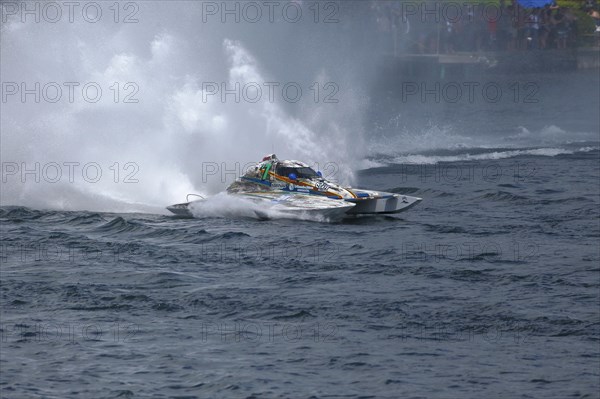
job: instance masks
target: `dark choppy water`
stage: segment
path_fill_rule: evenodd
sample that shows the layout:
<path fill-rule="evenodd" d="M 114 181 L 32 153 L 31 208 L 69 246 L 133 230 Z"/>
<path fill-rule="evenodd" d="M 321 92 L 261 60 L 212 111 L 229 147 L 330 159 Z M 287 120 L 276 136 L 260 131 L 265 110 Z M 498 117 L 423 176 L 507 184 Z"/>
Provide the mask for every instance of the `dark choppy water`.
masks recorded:
<path fill-rule="evenodd" d="M 18 207 L 3 207 L 0 214 L 2 237 L 2 329 L 1 390 L 3 398 L 128 397 L 285 397 L 596 398 L 600 389 L 599 239 L 599 151 L 590 150 L 553 156 L 523 155 L 505 159 L 466 161 L 415 166 L 393 164 L 364 171 L 358 176 L 362 187 L 403 192 L 425 198 L 419 206 L 399 216 L 359 218 L 335 224 L 292 220 L 261 221 L 236 218 L 179 219 L 163 215 L 41 211 Z"/>

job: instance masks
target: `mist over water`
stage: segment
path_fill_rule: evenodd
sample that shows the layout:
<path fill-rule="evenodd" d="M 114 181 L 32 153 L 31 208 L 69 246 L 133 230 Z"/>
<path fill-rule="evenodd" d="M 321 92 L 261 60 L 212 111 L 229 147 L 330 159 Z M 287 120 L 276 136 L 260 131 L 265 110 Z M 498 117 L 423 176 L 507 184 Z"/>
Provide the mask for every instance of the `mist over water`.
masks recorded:
<path fill-rule="evenodd" d="M 9 96 L 3 106 L 2 129 L 2 161 L 18 163 L 19 170 L 3 184 L 2 203 L 65 209 L 138 210 L 179 201 L 189 192 L 217 193 L 249 164 L 274 151 L 282 158 L 303 160 L 316 165 L 334 164 L 336 180 L 351 182 L 354 160 L 363 157 L 363 118 L 368 104 L 361 76 L 365 71 L 360 60 L 365 54 L 348 52 L 339 42 L 350 43 L 354 34 L 343 31 L 345 23 L 315 23 L 304 4 L 304 18 L 297 23 L 286 22 L 279 11 L 271 23 L 266 16 L 257 23 L 235 22 L 234 16 L 222 24 L 220 16 L 207 16 L 202 4 L 194 2 L 140 2 L 137 23 L 114 23 L 112 10 L 103 6 L 104 17 L 96 23 L 86 22 L 77 12 L 72 23 L 65 17 L 57 23 L 22 23 L 19 16 L 8 15 L 2 25 L 2 81 L 24 83 L 30 90 L 40 83 L 41 101 L 37 102 L 34 94 Z M 96 83 L 86 93 L 93 99 L 98 85 L 103 92 L 97 102 L 88 102 L 81 89 L 88 82 Z M 43 89 L 48 82 L 56 82 L 62 89 L 62 98 L 54 103 L 44 100 L 55 96 L 55 88 Z M 61 166 L 62 179 L 51 183 L 57 168 L 44 170 L 44 165 L 55 162 Z M 35 169 L 35 163 L 40 163 L 37 183 L 31 174 L 21 180 L 21 169 Z M 80 163 L 73 167 L 74 182 L 69 181 L 69 169 L 63 163 Z M 66 82 L 75 82 L 72 101 Z M 84 172 L 83 168 L 88 162 L 100 165 Z M 103 178 L 90 184 L 99 168 Z M 323 102 L 331 93 L 335 102 Z M 123 183 L 126 176 L 136 184 Z M 233 91 L 223 97 L 221 89 Z M 216 175 L 207 176 L 218 165 Z"/>
<path fill-rule="evenodd" d="M 372 97 L 377 104 L 371 107 L 370 117 L 370 155 L 375 158 L 379 154 L 410 154 L 427 153 L 451 150 L 462 150 L 465 154 L 474 149 L 521 149 L 559 147 L 570 150 L 575 146 L 587 143 L 597 148 L 599 142 L 600 122 L 596 109 L 600 107 L 600 80 L 596 70 L 567 72 L 559 74 L 499 74 L 490 69 L 488 73 L 468 75 L 460 78 L 437 79 L 407 78 L 405 83 L 393 85 L 395 91 L 382 91 L 381 97 Z M 499 94 L 485 96 L 484 85 L 493 85 L 500 90 Z M 470 99 L 464 85 L 470 83 L 478 87 Z M 459 86 L 463 88 L 462 96 L 456 96 L 452 86 Z M 408 84 L 417 87 L 415 94 L 407 94 Z"/>

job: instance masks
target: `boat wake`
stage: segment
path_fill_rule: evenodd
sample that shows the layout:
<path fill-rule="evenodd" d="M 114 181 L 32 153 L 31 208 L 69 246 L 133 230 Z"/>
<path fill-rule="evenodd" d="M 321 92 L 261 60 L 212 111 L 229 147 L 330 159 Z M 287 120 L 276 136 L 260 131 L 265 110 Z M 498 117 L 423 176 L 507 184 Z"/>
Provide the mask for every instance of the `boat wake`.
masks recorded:
<path fill-rule="evenodd" d="M 397 164 L 436 164 L 442 162 L 478 161 L 495 160 L 525 156 L 539 156 L 552 157 L 560 155 L 569 155 L 600 150 L 600 147 L 594 146 L 589 146 L 572 149 L 555 147 L 511 150 L 513 149 L 471 149 L 461 153 L 449 155 L 443 154 L 412 154 L 400 155 L 386 159 L 374 160 L 373 161 L 384 165 Z"/>
<path fill-rule="evenodd" d="M 332 217 L 314 213 L 307 211 L 300 211 L 290 212 L 280 208 L 278 203 L 265 201 L 257 202 L 238 196 L 231 195 L 225 192 L 221 192 L 204 200 L 190 203 L 189 210 L 194 218 L 202 219 L 209 218 L 227 218 L 231 219 L 242 218 L 249 218 L 259 220 L 290 219 L 319 222 L 331 222 L 338 219 Z"/>

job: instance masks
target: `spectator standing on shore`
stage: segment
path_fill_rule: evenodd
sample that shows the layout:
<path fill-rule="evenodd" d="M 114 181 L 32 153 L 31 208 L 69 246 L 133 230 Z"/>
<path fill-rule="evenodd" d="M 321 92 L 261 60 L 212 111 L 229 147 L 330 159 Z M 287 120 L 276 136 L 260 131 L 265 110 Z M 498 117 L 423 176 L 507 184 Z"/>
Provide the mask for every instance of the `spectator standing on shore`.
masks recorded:
<path fill-rule="evenodd" d="M 501 46 L 504 50 L 511 51 L 516 48 L 516 41 L 517 33 L 516 22 L 514 19 L 514 9 L 512 5 L 507 6 L 509 7 L 502 8 L 501 15 L 498 21 L 498 29 L 500 38 Z"/>
<path fill-rule="evenodd" d="M 567 19 L 563 8 L 559 8 L 555 14 L 553 18 L 553 23 L 556 34 L 556 44 L 558 49 L 565 49 L 569 32 L 569 28 Z"/>
<path fill-rule="evenodd" d="M 456 33 L 457 24 L 451 21 L 447 20 L 445 23 L 445 28 L 444 33 L 442 36 L 443 44 L 443 48 L 445 53 L 455 53 L 455 40 L 457 32 Z"/>
<path fill-rule="evenodd" d="M 548 39 L 550 35 L 552 24 L 552 10 L 548 6 L 543 9 L 541 13 L 540 24 L 539 39 L 540 49 L 546 49 L 547 45 Z"/>
<path fill-rule="evenodd" d="M 588 12 L 597 8 L 597 1 L 595 0 L 585 0 L 584 5 L 583 3 L 582 9 L 587 12 Z"/>
<path fill-rule="evenodd" d="M 576 47 L 577 39 L 579 34 L 578 29 L 578 22 L 577 24 L 578 17 L 574 13 L 572 9 L 568 8 L 565 11 L 565 17 L 567 21 L 567 30 L 568 28 L 567 36 L 567 40 L 566 47 Z"/>
<path fill-rule="evenodd" d="M 595 32 L 596 34 L 600 33 L 600 12 L 597 11 L 593 9 L 591 9 L 588 11 L 588 15 L 594 20 L 595 24 Z"/>
<path fill-rule="evenodd" d="M 539 13 L 539 9 L 535 7 L 529 14 L 526 21 L 526 29 L 527 49 L 538 49 L 539 31 L 540 26 Z"/>
<path fill-rule="evenodd" d="M 497 34 L 498 28 L 498 22 L 496 18 L 488 18 L 487 20 L 488 36 L 488 50 L 494 51 L 497 50 L 497 42 L 498 32 Z"/>
<path fill-rule="evenodd" d="M 527 49 L 527 41 L 526 28 L 525 24 L 527 15 L 524 8 L 523 8 L 517 3 L 515 6 L 515 16 L 517 31 L 517 49 Z"/>
<path fill-rule="evenodd" d="M 589 11 L 588 9 L 588 15 L 594 20 L 595 24 L 595 30 L 594 34 L 596 38 L 596 46 L 600 47 L 600 12 L 594 9 L 590 9 Z"/>
<path fill-rule="evenodd" d="M 379 51 L 382 53 L 392 53 L 394 49 L 392 41 L 392 31 L 391 27 L 392 25 L 391 18 L 393 17 L 389 5 L 375 1 L 371 5 L 371 9 L 375 16 L 375 22 L 377 29 Z"/>
<path fill-rule="evenodd" d="M 463 51 L 475 51 L 477 48 L 477 33 L 476 26 L 474 9 L 474 5 L 468 3 L 466 6 L 464 21 L 462 28 L 462 39 L 458 42 L 463 44 Z"/>
<path fill-rule="evenodd" d="M 482 5 L 475 5 L 474 11 L 475 15 L 476 42 L 476 50 L 479 52 L 489 49 L 491 42 L 491 36 L 492 32 L 488 23 L 487 16 L 484 14 Z M 494 35 L 495 35 L 495 30 L 493 31 Z"/>

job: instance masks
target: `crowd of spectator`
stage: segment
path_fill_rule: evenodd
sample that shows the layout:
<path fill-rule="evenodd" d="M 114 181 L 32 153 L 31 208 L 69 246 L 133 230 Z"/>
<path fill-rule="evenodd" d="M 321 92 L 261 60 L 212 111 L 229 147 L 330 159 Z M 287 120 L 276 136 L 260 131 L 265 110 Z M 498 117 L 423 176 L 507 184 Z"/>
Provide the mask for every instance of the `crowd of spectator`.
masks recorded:
<path fill-rule="evenodd" d="M 403 52 L 426 54 L 431 53 L 451 53 L 455 52 L 536 50 L 569 48 L 577 46 L 582 35 L 600 36 L 600 11 L 596 0 L 582 0 L 578 8 L 560 7 L 554 2 L 538 8 L 525 8 L 517 1 L 501 1 L 498 6 L 492 7 L 488 4 L 469 4 L 457 1 L 450 6 L 444 2 L 414 2 L 409 6 L 407 1 L 387 1 L 375 0 L 372 4 L 376 17 L 377 29 L 386 47 L 396 53 Z M 591 32 L 581 32 L 581 17 L 593 21 Z"/>

